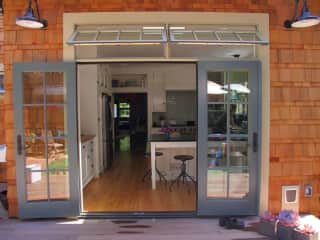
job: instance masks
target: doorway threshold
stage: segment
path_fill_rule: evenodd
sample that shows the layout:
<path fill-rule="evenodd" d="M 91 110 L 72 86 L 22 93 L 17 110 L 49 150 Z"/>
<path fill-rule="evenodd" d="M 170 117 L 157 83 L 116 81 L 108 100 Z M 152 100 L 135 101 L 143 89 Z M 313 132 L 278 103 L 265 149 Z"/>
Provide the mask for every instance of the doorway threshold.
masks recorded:
<path fill-rule="evenodd" d="M 142 219 L 163 218 L 193 218 L 197 217 L 197 215 L 196 211 L 179 211 L 175 212 L 167 211 L 163 211 L 159 212 L 81 212 L 80 214 L 80 218 L 91 219 Z"/>

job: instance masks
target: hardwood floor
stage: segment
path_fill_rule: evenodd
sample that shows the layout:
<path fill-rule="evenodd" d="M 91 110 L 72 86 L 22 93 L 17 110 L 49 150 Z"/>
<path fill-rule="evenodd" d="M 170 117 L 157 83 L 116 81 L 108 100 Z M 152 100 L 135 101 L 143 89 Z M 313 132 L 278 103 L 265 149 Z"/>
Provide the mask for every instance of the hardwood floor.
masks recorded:
<path fill-rule="evenodd" d="M 119 211 L 195 211 L 196 205 L 196 198 L 195 187 L 190 183 L 173 187 L 170 193 L 169 188 L 170 182 L 166 183 L 157 181 L 157 190 L 151 190 L 151 180 L 142 181 L 143 176 L 148 167 L 149 160 L 141 153 L 122 152 L 116 155 L 113 167 L 98 178 L 91 181 L 85 188 L 83 194 L 84 210 L 89 212 L 104 211 L 108 212 Z"/>

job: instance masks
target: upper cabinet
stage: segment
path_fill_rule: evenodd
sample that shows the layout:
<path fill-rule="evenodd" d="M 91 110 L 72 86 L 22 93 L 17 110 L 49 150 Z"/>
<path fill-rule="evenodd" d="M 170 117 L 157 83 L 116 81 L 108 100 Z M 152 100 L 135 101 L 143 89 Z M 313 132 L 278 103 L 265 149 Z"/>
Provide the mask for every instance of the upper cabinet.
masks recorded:
<path fill-rule="evenodd" d="M 165 82 L 165 73 L 161 72 L 154 72 L 153 77 L 153 81 L 150 81 L 150 86 L 152 94 L 152 112 L 166 112 L 166 101 Z"/>
<path fill-rule="evenodd" d="M 168 90 L 196 90 L 196 80 L 195 82 L 196 76 L 196 66 L 193 64 L 190 64 L 186 65 L 181 65 L 183 66 L 177 65 L 175 66 L 176 68 L 169 69 L 165 74 L 166 75 L 165 80 L 165 89 Z"/>

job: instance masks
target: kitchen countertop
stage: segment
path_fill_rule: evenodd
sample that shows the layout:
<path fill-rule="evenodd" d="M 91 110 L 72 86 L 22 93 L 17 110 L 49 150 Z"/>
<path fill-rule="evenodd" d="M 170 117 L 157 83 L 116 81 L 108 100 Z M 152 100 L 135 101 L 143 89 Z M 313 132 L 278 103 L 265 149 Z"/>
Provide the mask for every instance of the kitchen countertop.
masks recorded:
<path fill-rule="evenodd" d="M 156 128 L 168 127 L 173 128 L 194 128 L 197 126 L 195 125 L 182 125 L 176 124 L 178 125 L 168 125 L 170 126 L 166 125 L 164 126 L 158 125 L 154 125 L 151 127 Z"/>
<path fill-rule="evenodd" d="M 96 136 L 94 135 L 82 135 L 80 136 L 81 138 L 81 142 L 85 142 L 91 140 Z"/>
<path fill-rule="evenodd" d="M 150 142 L 195 142 L 196 140 L 196 136 L 194 135 L 184 135 L 172 136 L 168 139 L 165 134 L 152 134 L 150 138 L 149 139 Z"/>

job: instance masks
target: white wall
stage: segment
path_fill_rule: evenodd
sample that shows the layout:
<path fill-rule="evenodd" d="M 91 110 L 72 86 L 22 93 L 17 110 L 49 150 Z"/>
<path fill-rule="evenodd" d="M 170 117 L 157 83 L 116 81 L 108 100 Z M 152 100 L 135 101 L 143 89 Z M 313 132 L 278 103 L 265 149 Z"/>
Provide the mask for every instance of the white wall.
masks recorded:
<path fill-rule="evenodd" d="M 78 72 L 78 83 L 79 93 L 80 127 L 81 134 L 90 134 L 97 135 L 97 117 L 98 119 L 97 98 L 98 94 L 97 89 L 97 82 L 98 78 L 97 69 L 97 65 L 94 64 L 90 65 L 79 65 Z"/>
<path fill-rule="evenodd" d="M 99 130 L 97 122 L 98 120 L 98 90 L 97 86 L 98 78 L 98 66 L 94 64 L 89 65 L 78 65 L 78 94 L 79 113 L 80 127 L 79 125 L 81 135 L 95 135 L 94 146 L 95 146 L 94 151 L 94 175 L 97 176 L 99 172 L 99 162 L 100 156 L 98 144 L 100 142 L 99 135 Z"/>

